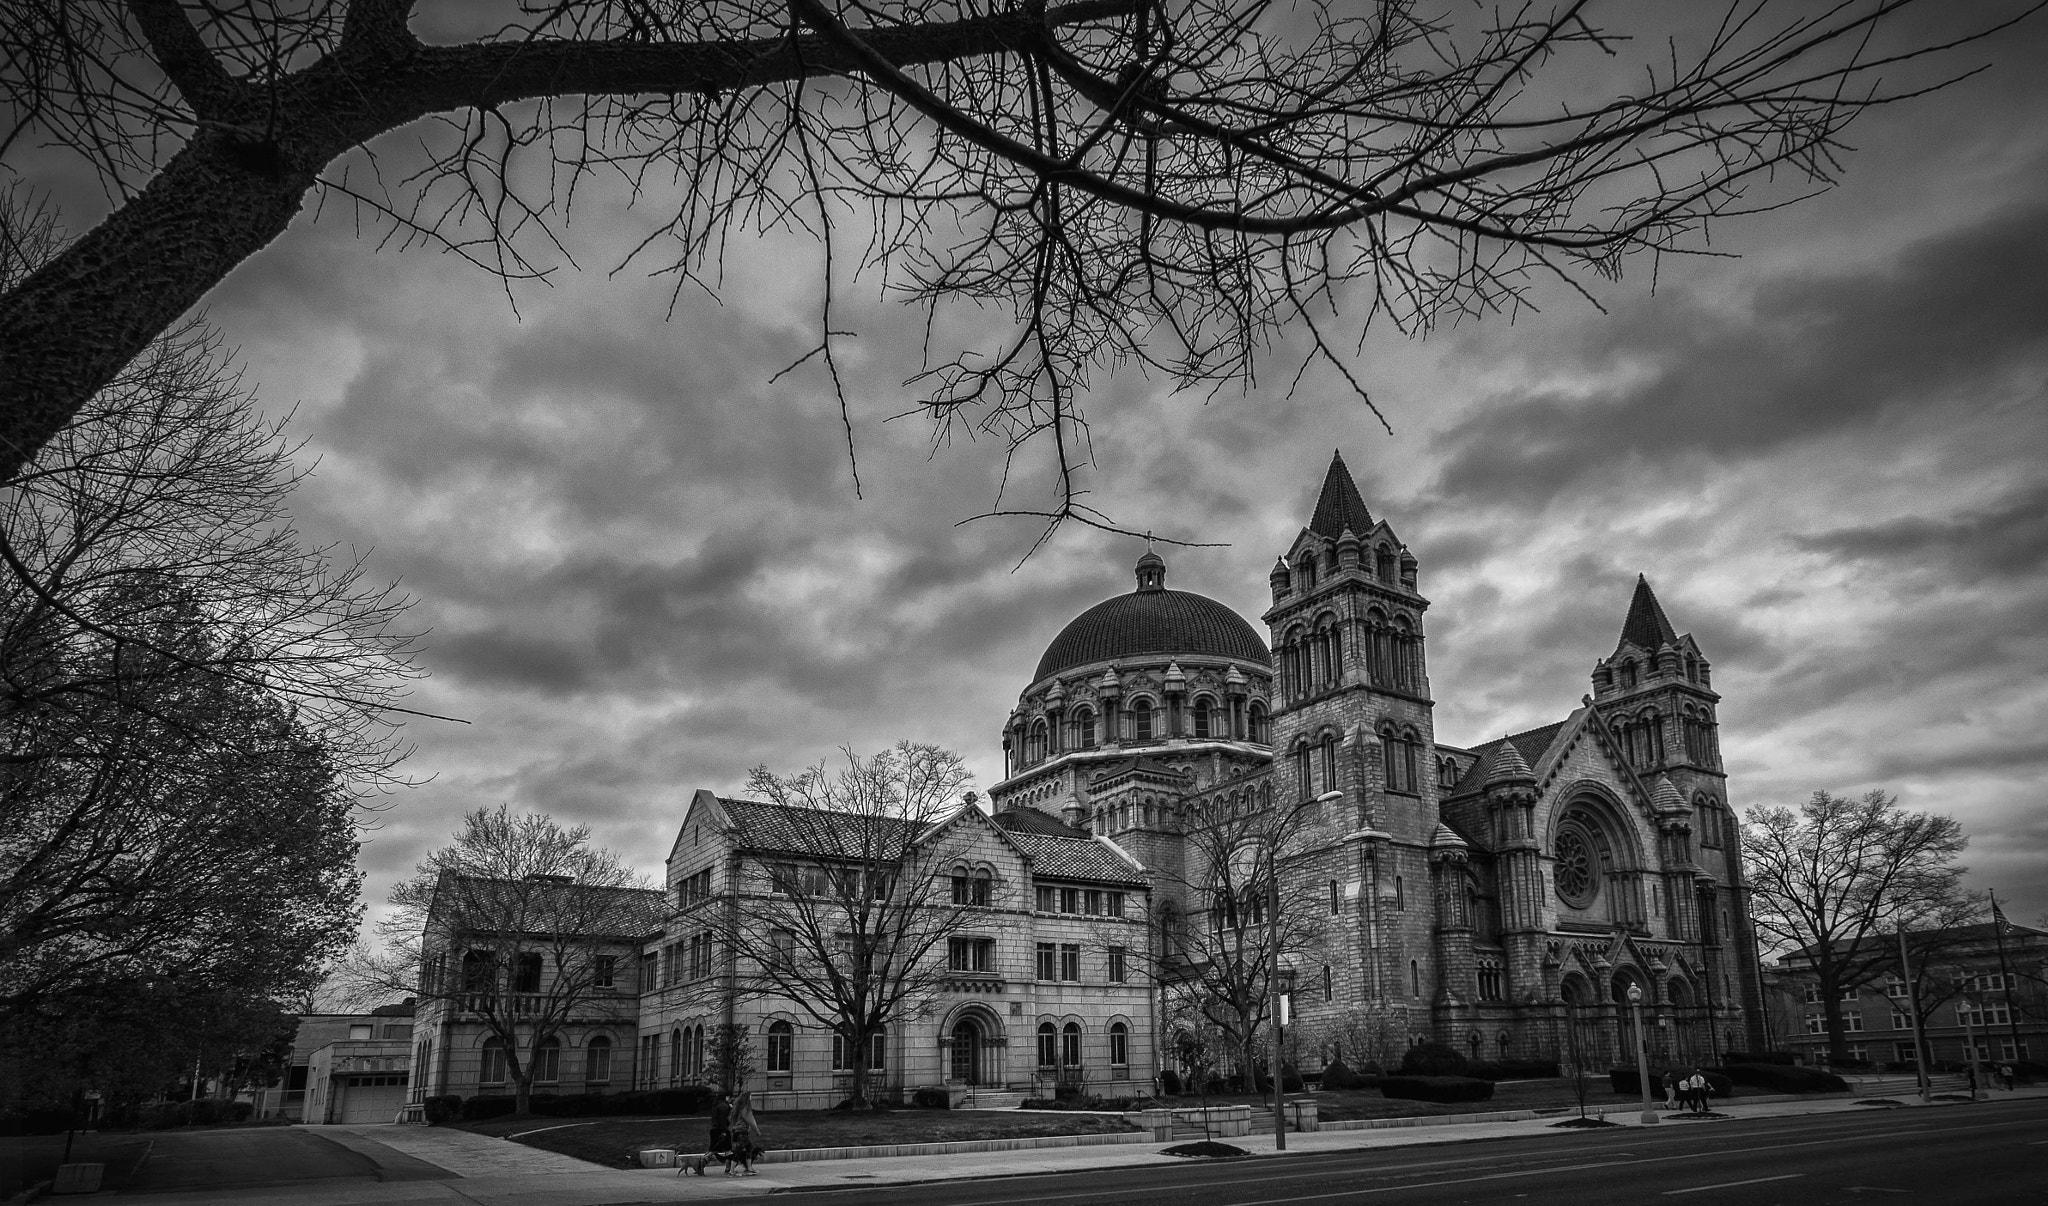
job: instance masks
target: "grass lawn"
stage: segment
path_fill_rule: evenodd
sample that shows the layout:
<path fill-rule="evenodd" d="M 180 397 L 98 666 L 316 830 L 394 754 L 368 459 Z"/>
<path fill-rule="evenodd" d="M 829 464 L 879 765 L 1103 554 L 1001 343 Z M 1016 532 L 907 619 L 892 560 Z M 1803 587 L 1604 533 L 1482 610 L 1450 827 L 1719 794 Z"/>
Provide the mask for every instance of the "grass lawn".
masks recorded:
<path fill-rule="evenodd" d="M 1576 1110 L 1578 1101 L 1569 1078 L 1499 1082 L 1490 1101 L 1433 1103 L 1383 1097 L 1377 1089 L 1312 1092 L 1317 1101 L 1319 1122 L 1415 1116 L 1441 1116 L 1529 1109 Z M 1626 1105 L 1639 1099 L 1615 1094 L 1605 1076 L 1586 1080 L 1586 1103 L 1589 1110 L 1604 1106 Z M 1270 1105 L 1270 1099 L 1231 1094 L 1210 1096 L 1210 1104 L 1233 1104 Z M 1165 1100 L 1175 1107 L 1189 1107 L 1201 1104 L 1192 1094 Z M 1661 1093 L 1652 1096 L 1661 1105 Z"/>
<path fill-rule="evenodd" d="M 907 1109 L 859 1114 L 841 1111 L 795 1111 L 759 1113 L 764 1143 L 771 1150 L 1126 1132 L 1136 1129 L 1113 1115 Z M 703 1115 L 662 1118 L 607 1118 L 580 1120 L 538 1117 L 504 1118 L 458 1125 L 475 1133 L 503 1136 L 537 1147 L 613 1167 L 625 1165 L 633 1153 L 647 1148 L 680 1146 L 701 1151 L 708 1137 L 709 1118 Z"/>
<path fill-rule="evenodd" d="M 25 1136 L 0 1138 L 0 1199 L 10 1198 L 30 1185 L 52 1178 L 64 1155 L 65 1135 Z M 120 1188 L 153 1140 L 149 1133 L 82 1133 L 75 1136 L 70 1161 L 77 1163 L 101 1163 L 105 1165 L 102 1187 L 104 1191 Z"/>

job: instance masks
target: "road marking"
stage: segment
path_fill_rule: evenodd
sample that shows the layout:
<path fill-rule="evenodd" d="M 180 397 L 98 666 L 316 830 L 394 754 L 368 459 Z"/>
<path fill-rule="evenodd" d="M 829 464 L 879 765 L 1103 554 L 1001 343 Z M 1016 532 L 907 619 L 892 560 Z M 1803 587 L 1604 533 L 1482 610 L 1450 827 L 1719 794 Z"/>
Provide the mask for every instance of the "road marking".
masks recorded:
<path fill-rule="evenodd" d="M 1805 1174 L 1785 1174 L 1783 1175 L 1678 1189 L 1663 1192 L 1662 1196 L 1673 1196 L 1705 1191 L 1798 1178 Z"/>

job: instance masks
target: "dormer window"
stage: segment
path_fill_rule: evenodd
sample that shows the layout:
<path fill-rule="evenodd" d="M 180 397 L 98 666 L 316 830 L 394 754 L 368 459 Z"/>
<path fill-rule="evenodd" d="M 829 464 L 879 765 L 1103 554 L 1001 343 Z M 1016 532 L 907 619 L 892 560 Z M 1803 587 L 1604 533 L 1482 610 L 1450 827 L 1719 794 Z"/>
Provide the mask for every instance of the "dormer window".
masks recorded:
<path fill-rule="evenodd" d="M 1636 686 L 1638 681 L 1636 663 L 1632 660 L 1626 660 L 1621 667 L 1621 685 L 1624 689 Z"/>

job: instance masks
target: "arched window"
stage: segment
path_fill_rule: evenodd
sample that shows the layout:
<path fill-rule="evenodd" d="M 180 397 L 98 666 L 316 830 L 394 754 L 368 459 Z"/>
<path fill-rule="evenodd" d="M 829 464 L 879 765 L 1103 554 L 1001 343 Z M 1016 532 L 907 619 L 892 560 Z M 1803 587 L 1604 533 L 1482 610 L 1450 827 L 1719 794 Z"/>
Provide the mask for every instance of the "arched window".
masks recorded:
<path fill-rule="evenodd" d="M 1337 737 L 1333 734 L 1326 734 L 1321 744 L 1321 774 L 1320 791 L 1337 790 L 1339 785 L 1337 758 Z"/>
<path fill-rule="evenodd" d="M 469 950 L 462 956 L 462 983 L 464 991 L 474 993 L 490 991 L 494 986 L 495 961 L 492 952 L 485 950 Z"/>
<path fill-rule="evenodd" d="M 1132 722 L 1133 740 L 1141 742 L 1152 741 L 1154 732 L 1153 701 L 1148 697 L 1140 697 L 1131 701 L 1129 708 Z"/>
<path fill-rule="evenodd" d="M 1304 553 L 1299 559 L 1299 567 L 1297 575 L 1303 590 L 1313 589 L 1317 584 L 1317 563 L 1313 551 Z"/>
<path fill-rule="evenodd" d="M 1394 555 L 1389 547 L 1383 544 L 1376 547 L 1375 555 L 1376 576 L 1383 582 L 1393 584 L 1396 580 L 1396 563 Z"/>
<path fill-rule="evenodd" d="M 1068 1022 L 1061 1033 L 1061 1066 L 1066 1069 L 1079 1069 L 1082 1064 L 1082 1030 L 1077 1022 Z"/>
<path fill-rule="evenodd" d="M 681 1028 L 674 1028 L 671 1033 L 669 1041 L 669 1077 L 671 1084 L 679 1083 L 685 1074 L 683 1036 Z"/>
<path fill-rule="evenodd" d="M 1392 684 L 1404 690 L 1419 691 L 1421 680 L 1417 642 L 1412 624 L 1406 616 L 1395 616 L 1392 623 L 1390 658 L 1390 676 Z"/>
<path fill-rule="evenodd" d="M 537 1045 L 532 1053 L 532 1080 L 537 1083 L 553 1084 L 560 1081 L 560 1039 L 550 1037 Z"/>
<path fill-rule="evenodd" d="M 1206 696 L 1200 696 L 1195 700 L 1193 710 L 1193 736 L 1199 739 L 1206 739 L 1213 736 L 1213 700 Z"/>
<path fill-rule="evenodd" d="M 1403 877 L 1396 874 L 1394 878 L 1395 896 L 1395 908 L 1397 912 L 1405 911 L 1405 886 Z"/>
<path fill-rule="evenodd" d="M 770 1024 L 766 1033 L 766 1071 L 771 1074 L 787 1074 L 791 1072 L 793 1061 L 793 1044 L 794 1028 L 788 1021 L 778 1020 Z"/>
<path fill-rule="evenodd" d="M 503 1084 L 507 1080 L 508 1063 L 503 1039 L 491 1036 L 482 1043 L 479 1083 L 489 1085 Z"/>
<path fill-rule="evenodd" d="M 1057 1027 L 1050 1021 L 1039 1024 L 1037 1031 L 1037 1063 L 1042 1068 L 1050 1068 L 1055 1066 L 1057 1055 Z"/>
<path fill-rule="evenodd" d="M 1084 706 L 1075 709 L 1072 720 L 1073 743 L 1076 748 L 1085 750 L 1096 748 L 1097 742 L 1095 715 L 1092 709 Z"/>
<path fill-rule="evenodd" d="M 1119 1021 L 1111 1023 L 1109 1030 L 1110 1064 L 1115 1067 L 1125 1067 L 1129 1064 L 1128 1045 L 1128 1028 L 1125 1023 Z"/>
<path fill-rule="evenodd" d="M 540 991 L 543 963 L 541 954 L 528 952 L 518 955 L 516 959 L 514 981 L 512 991 L 519 993 L 536 993 Z"/>
<path fill-rule="evenodd" d="M 695 1028 L 692 1040 L 692 1064 L 694 1074 L 701 1078 L 706 1072 L 708 1065 L 707 1059 L 706 1028 L 702 1023 Z"/>
<path fill-rule="evenodd" d="M 1029 729 L 1026 746 L 1026 759 L 1030 762 L 1042 761 L 1048 754 L 1048 723 L 1043 717 L 1033 721 Z"/>
<path fill-rule="evenodd" d="M 1297 784 L 1298 798 L 1305 800 L 1310 798 L 1316 793 L 1312 779 L 1312 760 L 1310 747 L 1305 743 L 1297 743 L 1293 755 L 1295 777 Z"/>
<path fill-rule="evenodd" d="M 1422 988 L 1419 970 L 1419 961 L 1410 959 L 1411 985 L 1411 995 L 1418 998 L 1422 996 Z"/>
<path fill-rule="evenodd" d="M 1270 744 L 1270 736 L 1268 716 L 1265 706 L 1262 701 L 1253 701 L 1248 710 L 1249 741 L 1258 744 Z"/>
<path fill-rule="evenodd" d="M 1632 659 L 1624 661 L 1621 667 L 1621 685 L 1624 689 L 1633 687 L 1637 685 L 1637 669 L 1636 664 Z"/>
<path fill-rule="evenodd" d="M 584 1079 L 586 1083 L 597 1084 L 608 1083 L 611 1077 L 612 1039 L 603 1035 L 591 1037 L 586 1045 Z"/>

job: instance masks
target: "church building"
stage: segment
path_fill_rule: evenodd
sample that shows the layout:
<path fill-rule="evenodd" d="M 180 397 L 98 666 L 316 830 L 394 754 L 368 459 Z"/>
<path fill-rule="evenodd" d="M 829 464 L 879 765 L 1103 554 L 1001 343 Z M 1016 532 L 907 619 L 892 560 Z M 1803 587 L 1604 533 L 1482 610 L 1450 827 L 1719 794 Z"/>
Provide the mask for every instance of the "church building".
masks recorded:
<path fill-rule="evenodd" d="M 1136 565 L 1136 589 L 1087 609 L 1052 639 L 1002 732 L 1007 776 L 989 792 L 998 816 L 1030 809 L 1075 836 L 1107 837 L 1153 873 L 1155 909 L 1199 925 L 1218 905 L 1201 887 L 1218 869 L 1190 837 L 1189 818 L 1281 809 L 1303 818 L 1305 856 L 1287 861 L 1288 900 L 1328 899 L 1313 942 L 1281 947 L 1295 1020 L 1307 1034 L 1333 1034 L 1362 1012 L 1393 1025 L 1405 1041 L 1439 1040 L 1481 1059 L 1541 1059 L 1598 1069 L 1634 1056 L 1630 990 L 1637 991 L 1651 1059 L 1717 1061 L 1725 1052 L 1763 1049 L 1757 963 L 1717 731 L 1710 663 L 1691 636 L 1675 631 L 1646 580 L 1639 578 L 1613 650 L 1592 664 L 1590 695 L 1555 724 L 1457 747 L 1434 732 L 1420 563 L 1386 519 L 1371 514 L 1340 455 L 1332 461 L 1311 519 L 1273 564 L 1264 640 L 1250 622 L 1214 599 L 1166 587 L 1167 564 L 1150 551 Z M 1161 961 L 1168 1018 L 1174 978 L 1170 957 Z"/>

